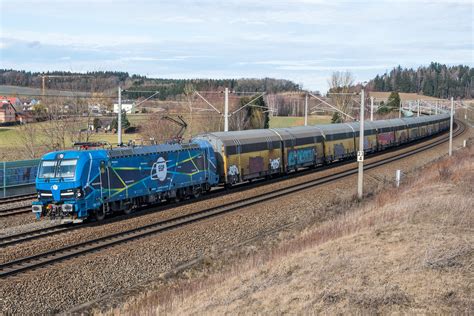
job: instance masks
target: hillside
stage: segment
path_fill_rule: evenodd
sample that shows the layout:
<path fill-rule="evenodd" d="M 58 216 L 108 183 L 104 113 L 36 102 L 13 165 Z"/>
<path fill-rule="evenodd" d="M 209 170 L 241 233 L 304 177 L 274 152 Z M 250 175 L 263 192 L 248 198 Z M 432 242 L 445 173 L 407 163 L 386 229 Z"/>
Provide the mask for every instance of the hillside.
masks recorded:
<path fill-rule="evenodd" d="M 155 92 L 159 91 L 158 99 L 163 100 L 172 100 L 188 91 L 194 89 L 200 91 L 220 91 L 227 87 L 232 91 L 241 92 L 254 92 L 265 91 L 273 93 L 300 90 L 298 85 L 289 80 L 269 78 L 203 79 L 198 78 L 194 79 L 182 79 L 148 78 L 146 76 L 132 75 L 126 72 L 116 72 L 112 71 L 79 73 L 60 71 L 52 71 L 45 74 L 37 72 L 22 71 L 9 69 L 0 69 L 0 85 L 38 88 L 42 88 L 42 77 L 45 76 L 47 89 L 89 92 L 105 92 L 114 93 L 120 84 L 125 90 L 124 97 L 132 98 L 145 97 L 150 96 L 150 92 L 142 92 L 147 91 Z"/>
<path fill-rule="evenodd" d="M 437 98 L 429 96 L 427 96 L 415 93 L 405 93 L 401 92 L 400 94 L 399 92 L 400 100 L 403 102 L 410 100 L 410 101 L 417 100 L 434 101 L 441 100 L 439 101 L 444 101 L 444 100 Z M 391 93 L 392 92 L 383 92 L 371 91 L 369 94 L 370 97 L 374 97 L 377 101 L 384 100 L 382 101 L 387 102 L 388 99 Z"/>
<path fill-rule="evenodd" d="M 371 198 L 360 207 L 356 204 L 335 218 L 309 228 L 289 240 L 283 240 L 274 247 L 250 253 L 244 258 L 219 272 L 212 273 L 204 278 L 186 279 L 165 293 L 150 293 L 120 309 L 121 314 L 172 314 L 176 315 L 203 314 L 279 314 L 286 313 L 305 314 L 322 313 L 389 314 L 393 313 L 424 314 L 472 314 L 474 310 L 472 275 L 474 256 L 473 213 L 474 147 L 456 153 L 453 158 L 435 162 L 411 177 L 406 185 L 399 189 L 392 188 Z"/>
<path fill-rule="evenodd" d="M 421 66 L 416 69 L 398 67 L 394 68 L 388 73 L 382 75 L 378 75 L 367 84 L 368 88 L 373 91 L 395 91 L 407 93 L 415 93 L 433 97 L 446 99 L 450 97 L 461 98 L 474 98 L 474 68 L 462 65 L 450 66 L 433 62 L 428 66 Z"/>
<path fill-rule="evenodd" d="M 42 88 L 34 88 L 18 86 L 4 85 L 0 85 L 0 95 L 16 96 L 14 95 L 22 96 L 27 98 L 29 97 L 33 98 L 42 96 Z M 89 97 L 93 94 L 86 92 L 66 91 L 62 90 L 46 89 L 44 94 L 48 96 L 50 95 L 54 96 L 73 97 L 81 96 L 82 97 Z"/>

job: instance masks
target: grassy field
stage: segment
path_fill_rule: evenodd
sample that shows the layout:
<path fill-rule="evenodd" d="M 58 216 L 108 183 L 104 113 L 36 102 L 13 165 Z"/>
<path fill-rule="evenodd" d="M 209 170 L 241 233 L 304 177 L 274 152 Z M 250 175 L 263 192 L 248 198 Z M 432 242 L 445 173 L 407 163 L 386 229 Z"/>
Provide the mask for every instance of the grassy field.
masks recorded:
<path fill-rule="evenodd" d="M 275 116 L 270 119 L 270 128 L 281 128 L 285 127 L 304 126 L 304 117 L 289 117 Z M 308 116 L 308 125 L 326 124 L 330 122 L 331 118 L 328 116 Z"/>

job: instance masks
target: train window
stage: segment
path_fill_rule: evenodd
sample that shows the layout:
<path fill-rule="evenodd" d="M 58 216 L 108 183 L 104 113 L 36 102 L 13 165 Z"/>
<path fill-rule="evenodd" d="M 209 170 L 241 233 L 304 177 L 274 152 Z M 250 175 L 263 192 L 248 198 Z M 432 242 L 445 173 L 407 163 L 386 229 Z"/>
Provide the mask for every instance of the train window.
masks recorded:
<path fill-rule="evenodd" d="M 55 174 L 57 164 L 57 161 L 55 160 L 53 161 L 42 161 L 40 167 L 40 169 L 38 175 L 39 178 L 52 178 L 56 175 Z"/>
<path fill-rule="evenodd" d="M 57 169 L 56 177 L 58 177 L 69 178 L 74 177 L 77 163 L 77 159 L 71 159 L 69 160 L 64 160 L 60 161 L 60 162 Z"/>

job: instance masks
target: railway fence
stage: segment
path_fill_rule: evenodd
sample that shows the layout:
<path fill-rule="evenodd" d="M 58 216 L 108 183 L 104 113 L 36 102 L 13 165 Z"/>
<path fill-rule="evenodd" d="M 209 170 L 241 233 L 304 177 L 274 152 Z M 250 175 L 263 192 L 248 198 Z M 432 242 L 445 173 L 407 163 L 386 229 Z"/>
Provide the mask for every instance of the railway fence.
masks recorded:
<path fill-rule="evenodd" d="M 9 161 L 4 161 L 0 162 L 0 198 L 5 198 L 35 193 L 35 180 L 40 159 L 35 159 L 33 160 Z"/>

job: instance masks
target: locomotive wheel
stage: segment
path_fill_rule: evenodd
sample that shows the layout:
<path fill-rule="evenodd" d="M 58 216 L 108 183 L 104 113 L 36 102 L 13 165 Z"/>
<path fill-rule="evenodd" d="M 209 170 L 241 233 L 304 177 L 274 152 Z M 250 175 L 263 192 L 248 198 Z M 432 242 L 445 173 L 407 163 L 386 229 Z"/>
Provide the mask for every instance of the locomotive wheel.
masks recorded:
<path fill-rule="evenodd" d="M 126 207 L 123 211 L 124 214 L 127 215 L 131 214 L 133 210 L 134 209 L 130 207 Z"/>
<path fill-rule="evenodd" d="M 193 195 L 192 193 L 193 198 L 197 199 L 198 198 L 199 198 L 201 194 L 201 190 L 199 189 L 195 189 L 197 190 L 193 190 Z"/>
<path fill-rule="evenodd" d="M 179 190 L 176 192 L 176 196 L 174 198 L 174 202 L 177 203 L 181 201 L 181 191 Z"/>
<path fill-rule="evenodd" d="M 97 221 L 101 221 L 104 220 L 105 216 L 105 212 L 103 208 L 101 208 L 97 209 L 94 213 L 94 216 Z"/>

